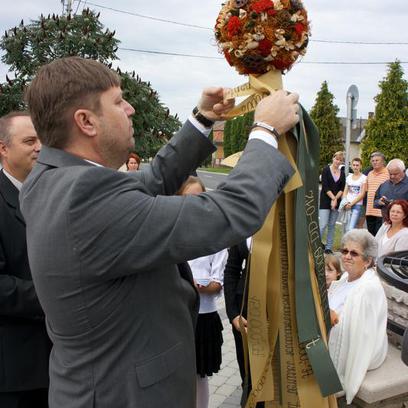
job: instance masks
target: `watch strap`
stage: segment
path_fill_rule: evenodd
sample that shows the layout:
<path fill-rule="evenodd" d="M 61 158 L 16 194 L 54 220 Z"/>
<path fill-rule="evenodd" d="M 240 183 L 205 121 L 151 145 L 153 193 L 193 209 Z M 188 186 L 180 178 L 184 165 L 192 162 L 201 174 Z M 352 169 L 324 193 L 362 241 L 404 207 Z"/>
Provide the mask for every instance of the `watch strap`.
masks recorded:
<path fill-rule="evenodd" d="M 264 122 L 254 122 L 254 123 L 251 128 L 252 129 L 259 127 L 264 129 L 270 132 L 278 139 L 280 138 L 280 135 L 278 131 L 272 126 Z"/>
<path fill-rule="evenodd" d="M 192 112 L 193 115 L 196 120 L 204 126 L 208 128 L 212 127 L 215 121 L 209 119 L 202 115 L 198 109 L 198 107 L 195 107 Z"/>

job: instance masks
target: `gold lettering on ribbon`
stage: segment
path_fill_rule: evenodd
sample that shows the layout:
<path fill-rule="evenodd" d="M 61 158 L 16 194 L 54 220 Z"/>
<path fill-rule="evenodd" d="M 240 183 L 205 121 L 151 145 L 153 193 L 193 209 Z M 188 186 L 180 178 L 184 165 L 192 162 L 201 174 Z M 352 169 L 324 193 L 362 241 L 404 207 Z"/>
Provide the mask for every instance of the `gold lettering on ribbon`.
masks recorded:
<path fill-rule="evenodd" d="M 282 380 L 286 391 L 283 395 L 283 406 L 289 406 L 298 407 L 297 378 L 294 357 L 294 349 L 293 338 L 294 334 L 292 330 L 292 316 L 289 281 L 289 266 L 287 242 L 287 233 L 286 226 L 285 207 L 281 204 L 279 214 L 280 248 L 281 274 L 282 314 L 282 324 L 283 328 L 281 335 L 283 338 L 283 349 L 281 352 L 282 361 L 285 365 L 283 369 L 285 376 Z M 281 202 L 283 202 L 283 198 L 280 198 Z"/>
<path fill-rule="evenodd" d="M 251 329 L 248 333 L 249 343 L 253 354 L 259 356 L 263 356 L 267 353 L 264 346 L 267 342 L 263 334 L 263 325 L 261 309 L 262 305 L 260 299 L 255 296 L 251 296 L 248 300 L 248 307 L 251 308 Z"/>
<path fill-rule="evenodd" d="M 318 287 L 322 302 L 323 314 L 326 320 L 330 314 L 329 306 L 327 296 L 326 282 L 324 272 L 324 253 L 321 245 L 319 227 L 315 220 L 317 210 L 315 206 L 316 201 L 312 189 L 305 194 L 305 209 L 307 221 L 309 237 L 309 241 L 314 258 L 316 275 L 318 283 Z"/>

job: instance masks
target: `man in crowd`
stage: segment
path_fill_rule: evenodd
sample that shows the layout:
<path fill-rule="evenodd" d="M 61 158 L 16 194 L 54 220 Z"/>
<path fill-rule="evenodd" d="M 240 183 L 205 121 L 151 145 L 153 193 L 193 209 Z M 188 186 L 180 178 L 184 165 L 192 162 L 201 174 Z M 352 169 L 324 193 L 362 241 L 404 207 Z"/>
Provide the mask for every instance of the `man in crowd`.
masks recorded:
<path fill-rule="evenodd" d="M 399 199 L 408 200 L 408 178 L 405 173 L 405 165 L 403 161 L 399 159 L 393 159 L 386 165 L 389 175 L 389 179 L 380 185 L 375 194 L 374 205 L 375 208 L 381 209 L 383 219 L 387 212 L 388 204 L 394 200 Z"/>
<path fill-rule="evenodd" d="M 214 122 L 233 106 L 233 101 L 225 101 L 223 88 L 206 88 L 191 117 L 165 147 L 160 150 L 151 165 L 137 172 L 123 173 L 116 171 L 134 147 L 132 116 L 136 111 L 123 99 L 118 76 L 97 61 L 71 57 L 55 61 L 42 67 L 30 85 L 27 98 L 34 124 L 43 146 L 37 165 L 24 185 L 21 199 L 22 211 L 26 220 L 30 263 L 37 292 L 46 314 L 48 330 L 54 344 L 50 360 L 50 407 L 138 408 L 190 408 L 195 406 L 195 381 L 194 316 L 197 311 L 197 294 L 191 282 L 182 278 L 176 265 L 226 248 L 254 234 L 261 226 L 270 208 L 293 173 L 289 163 L 277 150 L 277 136 L 289 130 L 298 120 L 298 95 L 279 91 L 261 101 L 255 113 L 255 125 L 239 164 L 215 191 L 192 196 L 173 196 L 182 183 L 214 148 L 207 137 Z"/>
<path fill-rule="evenodd" d="M 370 157 L 370 162 L 373 169 L 368 173 L 367 180 L 367 193 L 366 216 L 367 228 L 370 233 L 375 236 L 382 223 L 382 217 L 381 210 L 374 207 L 374 202 L 375 194 L 379 186 L 384 182 L 389 179 L 389 174 L 387 169 L 385 166 L 385 156 L 380 152 L 373 152 Z"/>
<path fill-rule="evenodd" d="M 0 371 L 0 407 L 9 408 L 47 408 L 48 380 L 48 362 L 51 343 L 47 336 L 44 319 L 44 315 L 34 289 L 28 261 L 25 224 L 19 208 L 18 196 L 23 182 L 31 171 L 40 151 L 40 143 L 28 113 L 14 112 L 0 118 L 0 158 L 3 168 L 0 172 L 0 337 Z"/>

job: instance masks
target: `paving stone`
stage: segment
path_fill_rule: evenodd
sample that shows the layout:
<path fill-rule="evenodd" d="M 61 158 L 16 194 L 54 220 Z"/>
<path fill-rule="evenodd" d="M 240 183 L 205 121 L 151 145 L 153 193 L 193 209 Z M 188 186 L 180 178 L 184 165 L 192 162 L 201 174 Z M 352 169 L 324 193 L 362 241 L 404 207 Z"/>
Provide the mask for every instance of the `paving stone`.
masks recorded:
<path fill-rule="evenodd" d="M 217 395 L 223 395 L 227 397 L 231 395 L 236 389 L 236 386 L 232 385 L 224 384 L 218 388 L 216 392 Z"/>

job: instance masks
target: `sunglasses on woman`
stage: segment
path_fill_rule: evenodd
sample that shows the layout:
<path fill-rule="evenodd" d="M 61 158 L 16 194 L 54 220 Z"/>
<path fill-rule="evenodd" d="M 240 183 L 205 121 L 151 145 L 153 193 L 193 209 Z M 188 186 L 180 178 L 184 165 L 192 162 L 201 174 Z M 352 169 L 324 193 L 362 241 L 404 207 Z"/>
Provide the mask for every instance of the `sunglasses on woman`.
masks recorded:
<path fill-rule="evenodd" d="M 361 254 L 353 250 L 349 250 L 345 248 L 341 249 L 340 251 L 343 256 L 349 255 L 348 254 L 350 254 L 350 256 L 354 258 L 360 256 L 361 256 Z"/>

